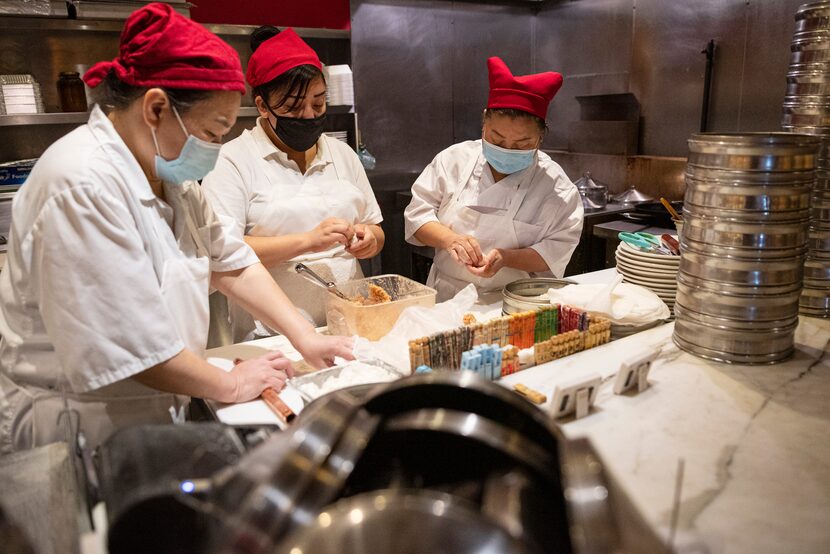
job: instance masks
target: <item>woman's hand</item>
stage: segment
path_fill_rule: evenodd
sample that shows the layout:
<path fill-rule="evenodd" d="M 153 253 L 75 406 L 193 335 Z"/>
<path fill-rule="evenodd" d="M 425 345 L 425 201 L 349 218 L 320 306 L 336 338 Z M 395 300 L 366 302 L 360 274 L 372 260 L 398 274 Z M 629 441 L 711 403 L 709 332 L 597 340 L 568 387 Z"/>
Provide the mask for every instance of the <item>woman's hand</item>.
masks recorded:
<path fill-rule="evenodd" d="M 488 278 L 494 276 L 500 269 L 504 267 L 504 260 L 503 253 L 498 249 L 494 249 L 484 256 L 482 265 L 478 267 L 468 265 L 466 267 L 469 272 L 479 277 Z"/>
<path fill-rule="evenodd" d="M 306 362 L 317 369 L 328 367 L 334 365 L 334 358 L 339 357 L 349 360 L 354 360 L 353 350 L 354 342 L 351 337 L 321 335 L 315 332 L 311 332 L 302 337 L 302 339 L 294 342 L 294 345 L 301 354 Z"/>
<path fill-rule="evenodd" d="M 355 233 L 355 229 L 348 221 L 338 218 L 327 218 L 310 231 L 305 234 L 308 244 L 308 251 L 316 253 L 325 251 L 333 247 L 338 243 L 348 247 Z"/>
<path fill-rule="evenodd" d="M 356 241 L 346 246 L 346 251 L 353 255 L 356 259 L 364 259 L 372 257 L 377 253 L 378 243 L 377 238 L 368 225 L 362 224 L 354 224 L 354 236 L 358 238 Z"/>
<path fill-rule="evenodd" d="M 484 258 L 479 243 L 475 237 L 467 235 L 455 235 L 450 242 L 446 249 L 456 263 L 466 266 L 479 266 L 483 265 Z"/>
<path fill-rule="evenodd" d="M 245 402 L 257 398 L 267 388 L 272 388 L 280 392 L 288 378 L 293 377 L 294 373 L 290 361 L 279 350 L 261 356 L 240 362 L 228 374 L 236 381 L 232 395 L 228 402 L 233 403 Z"/>

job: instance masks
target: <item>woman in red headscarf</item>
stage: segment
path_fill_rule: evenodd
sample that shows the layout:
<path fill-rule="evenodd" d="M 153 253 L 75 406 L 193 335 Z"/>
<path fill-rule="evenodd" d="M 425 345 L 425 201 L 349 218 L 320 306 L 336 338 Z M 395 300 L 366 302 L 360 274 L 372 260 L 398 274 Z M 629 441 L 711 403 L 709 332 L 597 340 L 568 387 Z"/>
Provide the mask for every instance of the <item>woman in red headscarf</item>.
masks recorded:
<path fill-rule="evenodd" d="M 234 219 L 237 227 L 279 284 L 306 317 L 318 325 L 325 325 L 325 292 L 295 272 L 296 262 L 302 262 L 329 281 L 341 282 L 363 276 L 357 260 L 375 256 L 383 247 L 382 215 L 364 170 L 356 154 L 346 144 L 322 134 L 326 115 L 326 84 L 317 54 L 291 29 L 281 31 L 267 25 L 256 30 L 251 37 L 252 55 L 246 73 L 260 116 L 255 127 L 223 146 L 216 168 L 202 183 L 213 209 Z M 230 317 L 235 340 L 272 334 L 270 326 L 254 319 L 237 302 L 230 302 Z"/>
<path fill-rule="evenodd" d="M 280 390 L 291 371 L 289 361 L 278 352 L 240 363 L 228 373 L 202 358 L 207 338 L 209 287 L 217 288 L 287 336 L 313 366 L 323 366 L 337 355 L 351 357 L 349 339 L 320 336 L 299 314 L 241 238 L 228 231 L 230 225 L 211 211 L 195 182 L 214 168 L 220 140 L 234 124 L 245 87 L 238 55 L 220 39 L 163 4 L 151 4 L 133 13 L 126 21 L 117 59 L 97 64 L 84 76 L 88 84 L 101 90 L 102 105 L 94 108 L 87 123 L 48 147 L 15 199 L 7 261 L 0 276 L 0 453 L 66 439 L 65 428 L 77 423 L 92 447 L 116 429 L 129 424 L 167 422 L 189 395 L 233 403 L 254 399 L 268 386 Z"/>
<path fill-rule="evenodd" d="M 472 282 L 481 293 L 498 290 L 511 281 L 533 275 L 561 277 L 581 234 L 583 210 L 578 192 L 559 165 L 539 149 L 545 134 L 548 105 L 562 84 L 562 75 L 552 72 L 515 77 L 501 59 L 493 57 L 488 60 L 490 87 L 488 103 L 483 115 L 482 139 L 454 145 L 441 152 L 418 178 L 412 188 L 413 198 L 405 211 L 405 236 L 409 243 L 437 248 L 427 283 L 437 289 L 439 301 L 447 300 Z"/>

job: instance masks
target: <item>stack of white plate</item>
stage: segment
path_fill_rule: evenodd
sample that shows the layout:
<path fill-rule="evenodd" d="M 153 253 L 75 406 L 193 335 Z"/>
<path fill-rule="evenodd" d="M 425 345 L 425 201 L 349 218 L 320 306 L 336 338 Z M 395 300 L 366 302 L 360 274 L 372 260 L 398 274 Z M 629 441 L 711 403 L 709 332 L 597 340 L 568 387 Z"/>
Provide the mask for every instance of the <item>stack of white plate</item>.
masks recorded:
<path fill-rule="evenodd" d="M 339 105 L 354 106 L 354 92 L 352 72 L 348 65 L 343 64 L 341 65 L 329 65 L 324 67 L 324 71 L 326 79 L 327 93 L 327 103 L 330 105 Z"/>
<path fill-rule="evenodd" d="M 331 131 L 329 132 L 325 132 L 324 134 L 330 137 L 335 139 L 348 144 L 348 131 Z"/>
<path fill-rule="evenodd" d="M 681 258 L 676 256 L 646 252 L 622 241 L 616 251 L 617 271 L 622 275 L 625 282 L 642 286 L 649 289 L 662 299 L 673 312 L 677 287 L 677 274 Z"/>

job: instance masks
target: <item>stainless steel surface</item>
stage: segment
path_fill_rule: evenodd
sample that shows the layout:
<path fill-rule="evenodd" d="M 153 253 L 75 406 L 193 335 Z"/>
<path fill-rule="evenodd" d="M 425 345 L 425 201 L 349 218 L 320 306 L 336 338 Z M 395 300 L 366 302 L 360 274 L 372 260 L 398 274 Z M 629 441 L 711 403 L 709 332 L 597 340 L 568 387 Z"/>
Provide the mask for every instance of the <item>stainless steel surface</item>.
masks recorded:
<path fill-rule="evenodd" d="M 607 553 L 620 551 L 620 532 L 612 510 L 612 505 L 608 500 L 611 493 L 609 484 L 599 459 L 587 440 L 583 438 L 571 441 L 563 448 L 561 456 L 565 498 L 572 517 L 571 533 L 575 551 L 582 553 Z"/>
<path fill-rule="evenodd" d="M 785 294 L 800 289 L 800 282 L 796 282 L 774 285 L 755 286 L 746 284 L 732 284 L 721 281 L 701 278 L 690 275 L 687 273 L 678 274 L 677 280 L 682 281 L 690 286 L 729 296 L 760 296 L 765 294 L 776 295 Z"/>
<path fill-rule="evenodd" d="M 683 251 L 680 267 L 680 271 L 692 276 L 719 282 L 744 286 L 773 286 L 788 285 L 799 282 L 802 278 L 803 272 L 803 256 L 794 256 L 790 258 L 762 260 L 724 259 L 715 256 Z"/>
<path fill-rule="evenodd" d="M 683 306 L 678 304 L 675 308 L 677 318 L 675 322 L 675 336 L 680 337 L 686 342 L 702 348 L 719 352 L 726 358 L 734 362 L 745 363 L 768 362 L 785 359 L 790 356 L 793 350 L 793 335 L 798 324 L 797 315 L 780 327 L 767 327 L 759 323 L 755 328 L 749 329 L 725 328 L 696 321 L 686 316 Z"/>
<path fill-rule="evenodd" d="M 693 134 L 689 139 L 689 165 L 693 168 L 700 167 L 718 169 L 770 172 L 784 171 L 789 172 L 815 169 L 817 152 L 820 142 L 818 137 L 788 133 L 707 133 L 705 134 Z"/>
<path fill-rule="evenodd" d="M 421 171 L 438 152 L 454 142 L 453 121 L 453 91 L 486 99 L 486 90 L 474 90 L 461 83 L 456 86 L 451 59 L 447 54 L 455 50 L 453 19 L 456 7 L 451 1 L 359 1 L 351 1 L 353 69 L 356 105 L 361 106 L 361 135 L 367 146 L 377 159 L 377 170 Z M 468 52 L 468 64 L 478 64 L 486 80 L 486 55 Z"/>
<path fill-rule="evenodd" d="M 785 293 L 772 295 L 762 291 L 755 295 L 728 295 L 723 293 L 689 285 L 681 276 L 677 281 L 676 303 L 685 307 L 688 313 L 693 310 L 696 314 L 701 314 L 724 320 L 723 326 L 739 328 L 756 328 L 759 322 L 777 321 L 794 317 L 798 313 L 797 304 L 800 293 L 798 289 Z"/>
<path fill-rule="evenodd" d="M 684 232 L 680 242 L 683 253 L 698 254 L 725 260 L 726 266 L 731 268 L 740 267 L 750 267 L 746 266 L 731 265 L 734 262 L 763 264 L 769 261 L 785 263 L 789 262 L 798 263 L 803 262 L 803 256 L 807 252 L 806 235 L 803 231 L 800 235 L 802 242 L 796 246 L 784 248 L 775 248 L 764 246 L 757 248 L 737 246 L 721 246 L 711 243 L 692 240 Z M 802 229 L 806 229 L 806 222 L 802 222 Z"/>
<path fill-rule="evenodd" d="M 688 340 L 681 334 L 675 333 L 673 336 L 674 343 L 681 349 L 698 357 L 722 363 L 731 364 L 756 365 L 776 364 L 785 361 L 792 356 L 794 352 L 794 348 L 785 349 L 780 352 L 775 352 L 768 354 L 752 354 L 742 355 L 725 352 L 719 349 L 713 349 L 698 345 Z"/>
<path fill-rule="evenodd" d="M 756 332 L 763 332 L 765 329 L 785 327 L 792 324 L 798 318 L 798 305 L 796 300 L 795 305 L 791 302 L 789 307 L 787 316 L 780 319 L 764 321 L 753 321 L 722 317 L 719 317 L 701 313 L 678 302 L 675 304 L 680 306 L 680 311 L 683 317 L 689 321 L 717 329 L 718 332 L 735 330 L 741 332 L 747 331 Z"/>
<path fill-rule="evenodd" d="M 684 213 L 688 211 L 696 215 L 703 214 L 709 217 L 729 221 L 748 223 L 753 219 L 759 223 L 790 223 L 794 221 L 801 221 L 805 223 L 809 220 L 809 209 L 797 211 L 787 211 L 783 212 L 771 211 L 756 211 L 748 214 L 741 210 L 722 209 L 709 206 L 700 206 L 690 201 L 684 202 Z M 687 191 L 691 191 L 691 187 Z"/>
<path fill-rule="evenodd" d="M 529 310 L 534 310 L 542 306 L 551 304 L 549 300 L 537 298 L 540 296 L 547 293 L 550 288 L 561 288 L 570 284 L 574 284 L 574 282 L 567 279 L 543 278 L 529 278 L 514 281 L 506 285 L 503 289 L 503 304 L 502 313 L 507 314 L 516 313 Z"/>
<path fill-rule="evenodd" d="M 273 435 L 238 464 L 215 477 L 214 492 L 210 501 L 225 523 L 225 530 L 219 539 L 225 551 L 272 552 L 274 538 L 294 526 L 306 521 L 308 511 L 319 510 L 335 499 L 336 486 L 327 489 L 331 495 L 327 498 L 315 493 L 313 498 L 319 505 L 312 506 L 304 495 L 311 487 L 320 492 L 325 484 L 313 483 L 314 480 L 341 474 L 336 469 L 323 470 L 327 461 L 359 409 L 359 402 L 345 391 L 326 396 L 328 401 L 310 404 L 296 420 L 289 433 Z M 354 429 L 367 429 L 361 425 Z"/>
<path fill-rule="evenodd" d="M 530 545 L 511 537 L 505 530 L 495 525 L 478 511 L 474 504 L 452 495 L 431 491 L 379 490 L 344 499 L 329 507 L 319 516 L 312 526 L 300 530 L 283 541 L 275 551 L 279 553 L 339 554 L 347 552 L 414 554 L 419 553 L 498 554 L 512 552 L 536 553 L 541 551 Z"/>
<path fill-rule="evenodd" d="M 303 385 L 312 384 L 318 387 L 322 387 L 326 380 L 339 377 L 344 369 L 348 367 L 348 361 L 346 364 L 334 366 L 300 376 L 292 378 L 291 385 L 299 391 L 301 395 L 309 402 L 315 399 L 302 389 Z M 399 378 L 405 376 L 404 372 L 380 360 L 364 361 L 360 363 L 367 363 L 383 370 L 388 373 L 391 378 Z"/>
<path fill-rule="evenodd" d="M 731 221 L 713 217 L 699 216 L 685 209 L 683 219 L 683 239 L 709 244 L 718 247 L 727 247 L 779 249 L 788 249 L 803 248 L 807 234 L 803 220 L 790 223 L 785 222 L 767 223 L 748 223 Z"/>
<path fill-rule="evenodd" d="M 779 186 L 772 185 L 761 188 L 755 185 L 746 185 L 739 182 L 727 188 L 712 180 L 700 180 L 687 176 L 687 180 L 691 182 L 694 186 L 688 190 L 684 200 L 690 204 L 707 208 L 718 208 L 728 210 L 740 210 L 744 212 L 765 212 L 769 211 L 780 212 L 797 210 L 802 212 L 810 207 L 810 194 L 812 190 L 812 179 L 805 182 L 797 182 Z M 746 218 L 751 219 L 754 215 L 747 213 Z"/>
<path fill-rule="evenodd" d="M 556 447 L 551 438 L 559 436 L 559 432 L 543 412 L 512 391 L 495 383 L 483 380 L 471 372 L 432 372 L 411 377 L 390 384 L 367 400 L 366 406 L 369 411 L 389 415 L 427 408 L 437 407 L 467 411 L 498 422 L 531 438 L 544 447 L 554 451 Z"/>
<path fill-rule="evenodd" d="M 632 187 L 613 197 L 613 201 L 622 204 L 632 205 L 637 203 L 650 202 L 654 200 L 652 197 L 639 191 L 636 188 Z"/>
<path fill-rule="evenodd" d="M 300 274 L 309 278 L 309 280 L 319 286 L 321 286 L 337 296 L 347 301 L 350 299 L 338 289 L 336 283 L 329 281 L 327 281 L 306 266 L 306 265 L 298 262 L 295 266 L 295 271 Z"/>
<path fill-rule="evenodd" d="M 713 129 L 746 130 L 778 129 L 795 11 L 800 1 L 753 2 L 632 0 L 602 0 L 542 3 L 535 15 L 526 7 L 493 2 L 484 3 L 429 0 L 352 0 L 352 37 L 357 101 L 361 109 L 361 127 L 370 149 L 377 155 L 379 169 L 420 170 L 442 149 L 455 141 L 478 137 L 480 111 L 487 94 L 486 56 L 501 55 L 516 72 L 554 69 L 565 75 L 565 84 L 552 103 L 544 148 L 566 148 L 570 123 L 580 120 L 577 96 L 634 92 L 642 107 L 641 154 L 679 156 L 686 155 L 686 138 L 699 124 L 704 62 L 700 51 L 711 38 L 718 40 L 710 121 Z M 780 86 L 771 85 L 770 75 L 781 75 Z M 447 63 L 445 52 L 452 52 L 452 64 Z"/>

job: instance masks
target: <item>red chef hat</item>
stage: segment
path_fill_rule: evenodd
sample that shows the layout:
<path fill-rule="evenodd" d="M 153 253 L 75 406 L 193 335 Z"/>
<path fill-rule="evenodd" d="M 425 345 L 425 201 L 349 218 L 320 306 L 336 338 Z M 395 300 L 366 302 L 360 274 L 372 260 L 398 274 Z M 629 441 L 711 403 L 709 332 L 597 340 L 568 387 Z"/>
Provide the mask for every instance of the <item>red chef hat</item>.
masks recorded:
<path fill-rule="evenodd" d="M 546 72 L 537 74 L 514 77 L 507 65 L 499 57 L 490 57 L 488 61 L 489 80 L 490 88 L 487 108 L 508 108 L 520 110 L 535 115 L 544 120 L 546 116 L 549 104 L 562 85 L 563 79 L 561 74 L 554 72 Z"/>
<path fill-rule="evenodd" d="M 247 82 L 254 88 L 269 82 L 289 70 L 302 65 L 311 65 L 322 70 L 322 65 L 318 56 L 296 33 L 293 29 L 289 28 L 262 43 L 255 51 L 249 61 L 246 76 Z"/>
<path fill-rule="evenodd" d="M 168 4 L 152 3 L 132 13 L 127 19 L 121 34 L 119 56 L 112 60 L 95 64 L 84 76 L 84 80 L 91 88 L 99 85 L 112 68 L 121 81 L 133 86 L 144 87 L 158 86 L 183 89 L 236 91 L 245 94 L 244 80 L 239 56 L 233 48 L 202 26 L 177 13 Z"/>

